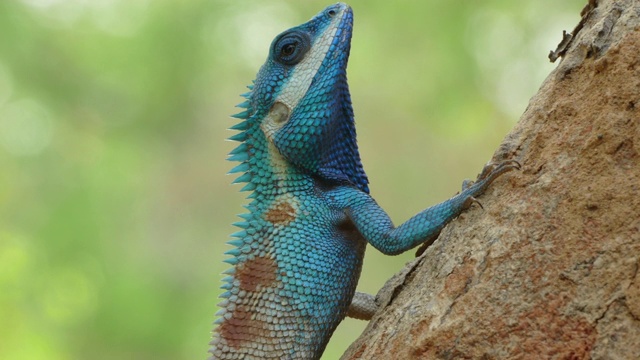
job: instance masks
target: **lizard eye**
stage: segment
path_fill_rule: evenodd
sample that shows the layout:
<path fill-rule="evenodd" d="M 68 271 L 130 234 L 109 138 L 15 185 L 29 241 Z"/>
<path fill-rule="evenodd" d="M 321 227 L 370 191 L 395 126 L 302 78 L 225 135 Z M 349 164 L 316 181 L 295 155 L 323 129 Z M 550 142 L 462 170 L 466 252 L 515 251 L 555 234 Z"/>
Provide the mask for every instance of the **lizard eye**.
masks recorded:
<path fill-rule="evenodd" d="M 281 57 L 291 57 L 295 52 L 295 51 L 297 48 L 295 44 L 287 44 L 283 46 L 281 50 Z"/>
<path fill-rule="evenodd" d="M 304 32 L 295 31 L 281 35 L 275 42 L 273 52 L 275 56 L 275 60 L 285 65 L 295 65 L 301 61 L 310 48 L 310 38 L 308 34 Z"/>

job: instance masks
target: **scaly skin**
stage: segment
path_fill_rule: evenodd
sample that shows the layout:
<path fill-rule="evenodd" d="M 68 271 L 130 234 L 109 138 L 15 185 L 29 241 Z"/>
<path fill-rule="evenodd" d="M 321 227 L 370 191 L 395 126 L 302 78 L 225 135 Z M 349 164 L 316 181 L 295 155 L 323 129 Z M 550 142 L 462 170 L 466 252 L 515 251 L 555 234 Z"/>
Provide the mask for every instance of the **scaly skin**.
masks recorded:
<path fill-rule="evenodd" d="M 369 194 L 368 180 L 362 166 L 357 148 L 354 119 L 346 75 L 353 21 L 352 11 L 347 5 L 339 3 L 328 7 L 306 23 L 281 33 L 272 43 L 267 61 L 260 70 L 250 92 L 243 96 L 249 100 L 238 106 L 247 109 L 234 116 L 243 120 L 231 129 L 241 131 L 230 139 L 242 142 L 230 155 L 230 160 L 241 162 L 230 172 L 243 174 L 234 182 L 246 183 L 242 191 L 251 191 L 247 214 L 239 215 L 244 220 L 235 224 L 242 230 L 234 234 L 227 260 L 233 267 L 225 272 L 222 299 L 210 351 L 213 359 L 319 359 L 336 327 L 345 316 L 354 296 L 367 242 L 385 254 L 398 254 L 435 238 L 443 227 L 465 209 L 502 173 L 517 167 L 514 161 L 488 168 L 476 182 L 451 199 L 422 211 L 397 228 Z"/>

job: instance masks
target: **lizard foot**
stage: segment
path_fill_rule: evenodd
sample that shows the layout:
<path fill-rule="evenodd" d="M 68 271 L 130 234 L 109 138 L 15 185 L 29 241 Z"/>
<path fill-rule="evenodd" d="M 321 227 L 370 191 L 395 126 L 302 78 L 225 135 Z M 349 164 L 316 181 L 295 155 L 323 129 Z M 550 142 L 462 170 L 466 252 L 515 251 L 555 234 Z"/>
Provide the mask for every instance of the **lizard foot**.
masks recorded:
<path fill-rule="evenodd" d="M 519 170 L 521 169 L 521 165 L 518 161 L 514 160 L 506 160 L 499 163 L 489 163 L 485 165 L 481 173 L 477 177 L 476 181 L 472 181 L 467 179 L 463 181 L 462 188 L 462 192 L 468 189 L 477 183 L 484 183 L 484 188 L 491 184 L 495 179 L 504 173 L 515 169 Z"/>
<path fill-rule="evenodd" d="M 470 196 L 466 201 L 464 205 L 465 210 L 466 209 L 470 207 L 473 203 L 476 203 L 480 208 L 484 210 L 484 208 L 480 201 L 475 198 L 476 197 Z"/>
<path fill-rule="evenodd" d="M 463 183 L 463 189 L 461 194 L 465 199 L 463 207 L 465 209 L 469 208 L 473 203 L 477 203 L 482 208 L 483 208 L 482 204 L 474 197 L 481 195 L 491 184 L 491 183 L 501 175 L 515 169 L 521 169 L 521 164 L 515 160 L 508 160 L 498 163 L 490 163 L 485 166 L 475 182 L 473 182 L 466 180 Z"/>
<path fill-rule="evenodd" d="M 477 203 L 482 209 L 484 209 L 483 205 L 478 201 L 476 197 L 484 193 L 486 189 L 490 186 L 493 181 L 501 175 L 512 170 L 521 168 L 521 164 L 515 160 L 506 160 L 499 163 L 488 163 L 483 169 L 476 182 L 465 180 L 463 183 L 463 187 L 462 192 L 455 197 L 449 200 L 450 201 L 456 199 L 460 200 L 456 214 L 460 214 L 464 210 L 469 208 L 473 203 Z M 437 238 L 438 234 L 437 234 L 423 243 L 418 249 L 415 256 L 418 256 L 424 252 L 433 242 Z"/>
<path fill-rule="evenodd" d="M 500 175 L 506 172 L 510 171 L 514 169 L 521 170 L 521 165 L 518 161 L 514 160 L 506 160 L 499 163 L 490 163 L 485 166 L 482 171 L 478 177 L 477 181 L 487 181 L 491 182 Z"/>

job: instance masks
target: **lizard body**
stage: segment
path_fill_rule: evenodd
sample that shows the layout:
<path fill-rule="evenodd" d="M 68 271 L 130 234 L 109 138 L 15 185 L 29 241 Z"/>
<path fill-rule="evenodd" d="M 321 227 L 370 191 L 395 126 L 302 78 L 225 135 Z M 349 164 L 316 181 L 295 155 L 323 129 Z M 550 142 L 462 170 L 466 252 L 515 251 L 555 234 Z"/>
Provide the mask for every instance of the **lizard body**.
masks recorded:
<path fill-rule="evenodd" d="M 240 131 L 230 139 L 241 143 L 231 154 L 229 160 L 241 162 L 230 172 L 241 174 L 234 182 L 246 184 L 242 190 L 251 192 L 248 213 L 241 215 L 242 221 L 235 224 L 241 230 L 234 234 L 227 262 L 233 266 L 225 273 L 222 298 L 210 351 L 213 359 L 319 359 L 335 328 L 346 315 L 354 296 L 367 242 L 385 254 L 399 254 L 420 244 L 432 242 L 443 227 L 471 204 L 500 174 L 517 167 L 512 161 L 486 169 L 477 181 L 449 200 L 422 211 L 398 227 L 394 226 L 388 216 L 369 194 L 368 180 L 361 163 L 356 141 L 354 118 L 346 76 L 353 21 L 352 11 L 347 5 L 339 3 L 328 7 L 306 23 L 283 32 L 274 39 L 267 59 L 245 97 L 247 101 L 239 105 L 244 111 L 234 116 L 242 121 L 231 129 Z"/>

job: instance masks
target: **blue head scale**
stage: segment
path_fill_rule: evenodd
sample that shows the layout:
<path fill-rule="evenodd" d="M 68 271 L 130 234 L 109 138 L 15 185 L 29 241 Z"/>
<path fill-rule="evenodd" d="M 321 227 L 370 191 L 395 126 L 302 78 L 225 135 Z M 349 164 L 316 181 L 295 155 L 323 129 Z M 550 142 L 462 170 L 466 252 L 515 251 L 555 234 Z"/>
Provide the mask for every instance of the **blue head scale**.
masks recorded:
<path fill-rule="evenodd" d="M 328 7 L 306 23 L 283 32 L 274 39 L 267 61 L 258 73 L 252 95 L 251 106 L 258 113 L 262 113 L 260 127 L 267 138 L 291 165 L 330 184 L 350 183 L 368 193 L 368 181 L 361 164 L 357 146 L 353 113 L 346 75 L 353 21 L 353 14 L 349 6 L 339 3 Z"/>

